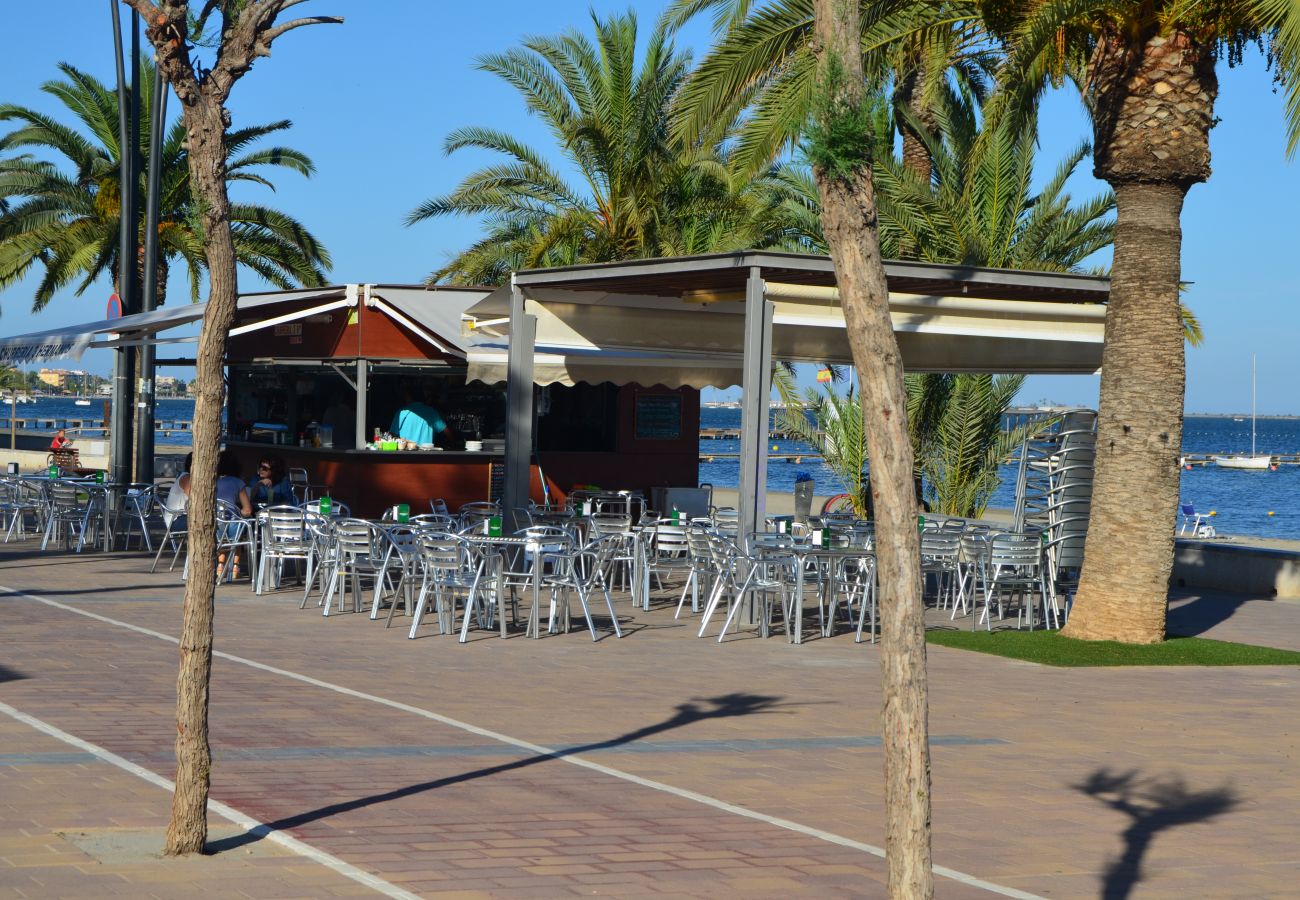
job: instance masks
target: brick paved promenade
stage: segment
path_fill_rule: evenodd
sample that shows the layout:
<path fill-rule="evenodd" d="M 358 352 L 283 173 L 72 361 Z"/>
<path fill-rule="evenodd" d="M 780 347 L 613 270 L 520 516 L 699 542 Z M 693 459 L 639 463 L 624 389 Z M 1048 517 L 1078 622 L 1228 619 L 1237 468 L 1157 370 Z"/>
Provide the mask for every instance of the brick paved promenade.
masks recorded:
<path fill-rule="evenodd" d="M 181 587 L 176 576 L 150 574 L 139 555 L 35 555 L 28 544 L 0 547 L 0 587 L 0 624 L 0 897 L 183 896 L 321 897 L 373 894 L 483 897 L 648 896 L 882 896 L 884 863 L 869 851 L 883 843 L 877 650 L 845 635 L 795 646 L 744 634 L 721 645 L 695 639 L 690 621 L 673 622 L 670 608 L 636 616 L 622 603 L 628 637 L 591 643 L 584 632 L 532 641 L 479 635 L 466 647 L 433 634 L 408 642 L 404 631 L 349 614 L 325 619 L 290 592 L 256 598 L 243 583 L 219 589 L 212 700 L 213 798 L 301 844 L 284 848 L 212 814 L 216 855 L 186 862 L 156 859 L 170 793 L 98 755 L 97 748 L 167 779 L 172 776 L 173 695 Z M 1291 668 L 1058 670 L 941 648 L 930 648 L 936 862 L 955 876 L 938 878 L 938 896 L 1167 897 L 1293 897 L 1300 879 L 1299 671 Z M 1212 598 L 1182 598 L 1173 619 L 1226 636 L 1267 635 L 1283 647 L 1300 639 L 1300 604 L 1234 601 L 1226 619 Z"/>

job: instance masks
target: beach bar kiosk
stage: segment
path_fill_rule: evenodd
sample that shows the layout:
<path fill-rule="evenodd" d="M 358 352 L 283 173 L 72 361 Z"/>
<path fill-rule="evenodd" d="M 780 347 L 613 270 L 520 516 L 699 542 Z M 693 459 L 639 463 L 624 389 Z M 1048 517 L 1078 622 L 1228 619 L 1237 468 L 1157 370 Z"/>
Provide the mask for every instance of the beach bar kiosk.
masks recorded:
<path fill-rule="evenodd" d="M 326 492 L 348 503 L 355 515 L 376 515 L 396 502 L 424 508 L 428 499 L 443 498 L 453 510 L 465 502 L 502 498 L 507 420 L 505 378 L 469 379 L 468 358 L 479 337 L 462 316 L 466 309 L 490 295 L 489 289 L 356 283 L 328 289 L 243 296 L 228 346 L 227 446 L 238 454 L 248 475 L 263 455 L 278 454 L 289 468 L 304 468 L 316 493 Z M 695 485 L 698 475 L 699 392 L 693 389 L 605 383 L 536 385 L 529 441 L 529 499 L 560 501 L 576 486 L 644 490 L 660 485 Z M 430 445 L 376 444 L 376 435 L 388 433 L 396 413 L 410 402 L 425 402 L 437 410 L 449 427 Z"/>

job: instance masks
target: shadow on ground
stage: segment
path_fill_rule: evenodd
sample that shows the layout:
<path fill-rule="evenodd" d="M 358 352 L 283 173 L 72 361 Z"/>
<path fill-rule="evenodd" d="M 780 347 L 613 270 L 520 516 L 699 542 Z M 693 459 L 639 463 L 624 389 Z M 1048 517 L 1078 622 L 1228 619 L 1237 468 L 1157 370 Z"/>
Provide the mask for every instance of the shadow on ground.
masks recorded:
<path fill-rule="evenodd" d="M 1203 634 L 1230 618 L 1249 603 L 1270 603 L 1274 601 L 1243 594 L 1209 591 L 1189 595 L 1171 596 L 1167 614 L 1167 633 L 1174 635 L 1194 637 Z"/>
<path fill-rule="evenodd" d="M 1131 821 L 1121 834 L 1124 844 L 1123 852 L 1107 864 L 1100 893 L 1103 900 L 1125 900 L 1142 880 L 1142 864 L 1144 857 L 1158 834 L 1174 827 L 1210 820 L 1230 811 L 1241 802 L 1230 785 L 1202 791 L 1191 790 L 1180 777 L 1142 778 L 1135 769 L 1122 773 L 1100 768 L 1074 788 L 1127 817 Z"/>
<path fill-rule="evenodd" d="M 664 720 L 607 740 L 559 749 L 551 753 L 533 755 L 526 758 L 403 787 L 321 807 L 261 825 L 237 836 L 210 842 L 204 850 L 210 854 L 232 850 L 257 841 L 272 833 L 297 827 L 331 816 L 449 786 L 526 768 L 557 759 L 618 747 L 702 721 L 776 712 L 785 706 L 778 697 L 741 693 L 734 693 L 679 704 L 674 715 Z M 520 753 L 529 752 L 521 747 Z"/>
<path fill-rule="evenodd" d="M 21 680 L 25 679 L 29 677 L 21 672 L 4 665 L 0 664 L 0 683 Z"/>

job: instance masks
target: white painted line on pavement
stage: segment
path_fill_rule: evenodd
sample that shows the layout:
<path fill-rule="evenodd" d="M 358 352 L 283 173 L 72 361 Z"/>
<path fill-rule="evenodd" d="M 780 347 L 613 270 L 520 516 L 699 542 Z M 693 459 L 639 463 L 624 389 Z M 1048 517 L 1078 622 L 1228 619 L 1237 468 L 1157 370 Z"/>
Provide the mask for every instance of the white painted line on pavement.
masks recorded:
<path fill-rule="evenodd" d="M 551 748 L 477 726 L 424 709 L 220 651 L 213 650 L 214 656 L 249 667 L 418 716 L 464 731 L 644 787 L 830 843 L 885 858 L 886 854 L 883 848 L 789 820 L 748 809 L 701 793 L 645 778 L 574 755 L 568 755 Z M 0 585 L 0 591 L 24 597 L 63 610 L 175 644 L 180 643 L 178 638 L 78 608 L 28 592 Z M 933 865 L 934 874 L 971 887 L 1018 900 L 1044 900 L 1037 895 L 987 881 L 948 867 Z"/>
<path fill-rule="evenodd" d="M 251 834 L 267 839 L 389 897 L 401 900 L 419 900 L 418 896 L 312 846 L 284 832 L 275 830 L 222 802 L 209 799 L 208 804 L 209 809 Z M 0 712 L 34 729 L 79 749 L 167 791 L 174 792 L 175 783 L 118 755 L 23 712 L 0 701 Z"/>

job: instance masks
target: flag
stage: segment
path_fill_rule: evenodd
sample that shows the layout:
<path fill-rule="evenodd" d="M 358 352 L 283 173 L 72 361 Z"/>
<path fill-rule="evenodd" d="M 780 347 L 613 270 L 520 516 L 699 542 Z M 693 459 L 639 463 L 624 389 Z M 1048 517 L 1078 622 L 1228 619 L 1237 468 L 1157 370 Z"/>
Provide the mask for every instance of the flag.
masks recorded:
<path fill-rule="evenodd" d="M 830 383 L 832 380 L 832 372 L 828 369 L 823 369 L 818 371 L 817 376 L 817 383 Z"/>

